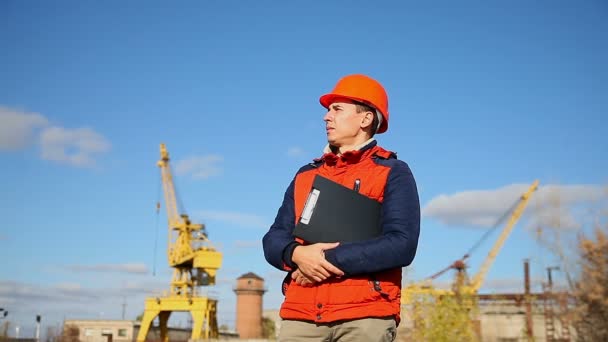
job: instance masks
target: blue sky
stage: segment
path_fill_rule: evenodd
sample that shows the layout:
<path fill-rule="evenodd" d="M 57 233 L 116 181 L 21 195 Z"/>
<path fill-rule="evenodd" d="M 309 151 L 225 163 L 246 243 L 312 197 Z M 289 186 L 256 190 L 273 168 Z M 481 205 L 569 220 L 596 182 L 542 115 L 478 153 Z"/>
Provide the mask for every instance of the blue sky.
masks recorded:
<path fill-rule="evenodd" d="M 590 210 L 605 203 L 607 178 L 608 48 L 608 6 L 602 1 L 419 2 L 385 1 L 285 2 L 189 1 L 173 4 L 135 1 L 94 3 L 85 1 L 27 2 L 9 0 L 0 3 L 0 151 L 2 174 L 0 181 L 0 259 L 0 305 L 10 311 L 11 322 L 31 331 L 36 313 L 41 313 L 45 324 L 54 325 L 66 318 L 121 318 L 123 301 L 128 319 L 142 312 L 145 295 L 168 288 L 170 276 L 166 258 L 166 216 L 155 212 L 155 202 L 160 199 L 159 143 L 166 143 L 172 158 L 180 198 L 192 219 L 206 224 L 211 240 L 222 252 L 225 260 L 213 293 L 219 297 L 219 323 L 233 326 L 236 301 L 232 288 L 237 277 L 251 271 L 266 279 L 265 309 L 279 308 L 281 273 L 264 262 L 260 240 L 273 219 L 287 185 L 300 165 L 320 155 L 325 143 L 323 113 L 317 97 L 331 89 L 338 78 L 351 73 L 365 73 L 381 81 L 388 89 L 391 115 L 388 133 L 377 136 L 381 145 L 398 153 L 412 168 L 420 193 L 423 216 L 419 251 L 405 281 L 424 279 L 463 255 L 535 178 L 542 185 L 490 270 L 482 293 L 522 289 L 522 259 L 530 258 L 536 291 L 554 257 L 535 240 L 534 228 L 542 226 L 547 235 L 562 237 L 589 226 Z M 471 257 L 471 273 L 475 273 L 497 235 L 493 234 Z M 449 275 L 437 281 L 449 284 Z"/>

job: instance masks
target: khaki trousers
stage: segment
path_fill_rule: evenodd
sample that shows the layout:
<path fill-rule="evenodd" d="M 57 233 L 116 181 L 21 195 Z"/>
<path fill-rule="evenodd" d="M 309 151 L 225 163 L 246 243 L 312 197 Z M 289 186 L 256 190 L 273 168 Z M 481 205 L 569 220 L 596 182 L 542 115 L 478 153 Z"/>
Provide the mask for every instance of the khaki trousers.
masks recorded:
<path fill-rule="evenodd" d="M 319 324 L 311 322 L 292 320 L 282 320 L 278 340 L 280 342 L 309 342 L 313 341 L 326 342 L 393 342 L 396 336 L 396 321 L 392 318 L 366 318 L 356 320 Z"/>

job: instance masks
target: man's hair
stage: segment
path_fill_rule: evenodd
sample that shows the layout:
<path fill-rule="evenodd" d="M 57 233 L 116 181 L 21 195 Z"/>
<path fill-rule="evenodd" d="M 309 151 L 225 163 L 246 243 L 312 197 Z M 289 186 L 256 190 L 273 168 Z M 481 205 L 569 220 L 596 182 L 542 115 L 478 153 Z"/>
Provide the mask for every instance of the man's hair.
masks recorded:
<path fill-rule="evenodd" d="M 359 102 L 355 102 L 357 114 L 358 113 L 370 111 L 373 115 L 373 119 L 370 132 L 370 138 L 374 136 L 378 129 L 379 121 L 378 114 L 375 108 L 372 107 L 366 104 Z"/>

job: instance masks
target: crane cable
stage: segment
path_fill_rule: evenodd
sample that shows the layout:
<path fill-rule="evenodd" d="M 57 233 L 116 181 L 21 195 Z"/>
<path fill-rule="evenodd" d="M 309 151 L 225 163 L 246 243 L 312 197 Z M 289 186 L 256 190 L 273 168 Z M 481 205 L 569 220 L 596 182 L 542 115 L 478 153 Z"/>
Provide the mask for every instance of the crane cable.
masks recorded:
<path fill-rule="evenodd" d="M 462 258 L 456 261 L 466 261 L 470 256 L 491 234 L 493 232 L 510 216 L 517 206 L 521 200 L 520 196 L 510 207 L 494 224 L 491 228 L 487 230 L 475 244 L 466 252 Z M 434 279 L 438 277 L 450 269 L 454 268 L 455 262 L 454 262 L 442 270 L 426 278 L 427 280 Z"/>
<path fill-rule="evenodd" d="M 156 213 L 155 232 L 155 237 L 153 255 L 153 271 L 152 273 L 154 277 L 156 274 L 156 266 L 158 239 L 158 233 L 159 219 L 161 204 L 160 200 L 161 192 L 161 185 L 162 181 L 157 183 L 157 192 Z M 184 207 L 180 197 L 178 196 L 177 185 L 173 183 L 174 190 L 179 212 L 185 213 Z M 158 174 L 159 172 L 159 177 L 156 178 L 162 180 L 162 172 L 159 168 Z M 170 166 L 170 173 L 173 174 L 173 170 Z"/>
<path fill-rule="evenodd" d="M 482 242 L 488 238 L 490 234 L 494 231 L 500 226 L 501 226 L 506 219 L 511 216 L 511 215 L 521 200 L 519 197 L 510 207 L 496 222 L 492 227 L 485 232 L 482 236 L 467 252 L 463 258 L 467 258 L 475 250 L 480 246 Z"/>
<path fill-rule="evenodd" d="M 177 182 L 173 179 L 173 185 L 175 198 L 177 206 L 178 214 L 187 214 L 185 207 L 183 203 L 179 194 L 178 186 Z M 168 165 L 170 173 L 172 175 L 176 174 L 174 169 L 172 165 Z"/>

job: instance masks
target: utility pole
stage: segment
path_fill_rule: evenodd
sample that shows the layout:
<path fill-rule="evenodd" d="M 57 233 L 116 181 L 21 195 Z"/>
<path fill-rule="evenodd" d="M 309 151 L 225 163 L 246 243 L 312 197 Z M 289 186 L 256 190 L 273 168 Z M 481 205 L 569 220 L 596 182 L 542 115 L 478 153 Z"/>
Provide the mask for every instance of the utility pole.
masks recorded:
<path fill-rule="evenodd" d="M 560 269 L 559 266 L 550 266 L 552 267 L 547 267 L 548 281 L 549 290 L 550 289 L 552 290 L 553 283 L 552 278 L 552 270 L 558 270 Z"/>
<path fill-rule="evenodd" d="M 544 303 L 545 326 L 546 342 L 553 342 L 555 339 L 554 309 L 554 298 L 553 289 L 552 270 L 558 270 L 560 266 L 551 266 L 546 268 L 547 272 L 548 280 L 545 287 L 543 284 L 545 298 Z"/>
<path fill-rule="evenodd" d="M 125 320 L 125 315 L 127 303 L 126 302 L 126 297 L 123 297 L 122 310 L 122 320 Z"/>
<path fill-rule="evenodd" d="M 36 317 L 36 329 L 35 338 L 37 342 L 39 341 L 40 333 L 40 329 L 41 315 L 38 314 Z"/>
<path fill-rule="evenodd" d="M 531 301 L 532 301 L 530 290 L 530 279 L 529 264 L 529 260 L 525 258 L 524 263 L 524 284 L 525 292 L 526 316 L 526 332 L 528 341 L 533 341 L 534 337 L 533 328 L 532 305 Z"/>

